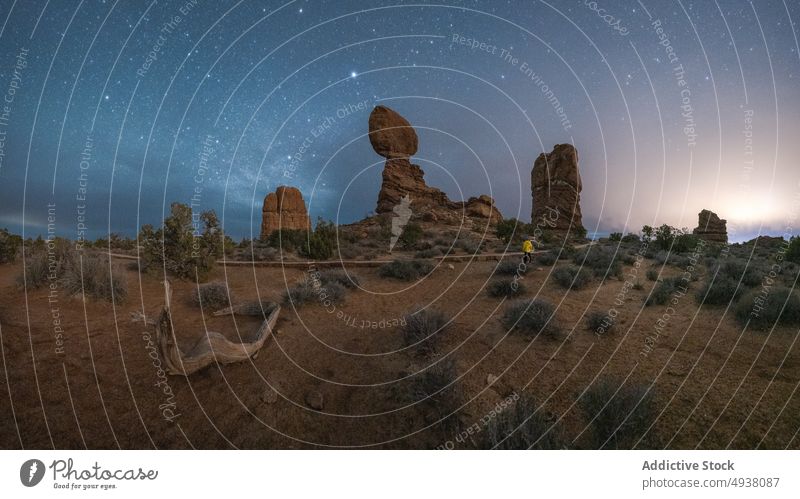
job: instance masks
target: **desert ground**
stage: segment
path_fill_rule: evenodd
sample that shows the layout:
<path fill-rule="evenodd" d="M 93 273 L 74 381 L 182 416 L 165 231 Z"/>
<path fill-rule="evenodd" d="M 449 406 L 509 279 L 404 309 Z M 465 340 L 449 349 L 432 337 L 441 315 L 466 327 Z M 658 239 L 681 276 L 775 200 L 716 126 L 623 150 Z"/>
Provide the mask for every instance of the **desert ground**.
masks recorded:
<path fill-rule="evenodd" d="M 128 259 L 113 258 L 115 273 L 127 280 L 128 294 L 121 304 L 60 292 L 52 302 L 48 288 L 21 290 L 16 277 L 22 272 L 22 261 L 0 265 L 0 323 L 2 363 L 0 378 L 0 448 L 461 448 L 486 448 L 493 422 L 511 401 L 534 400 L 538 423 L 548 434 L 533 447 L 584 448 L 800 448 L 800 351 L 794 325 L 745 331 L 728 306 L 699 305 L 694 295 L 710 277 L 711 263 L 697 265 L 689 291 L 674 303 L 642 305 L 658 282 L 644 276 L 650 268 L 660 273 L 659 280 L 685 273 L 685 260 L 676 265 L 651 258 L 634 259 L 638 245 L 605 244 L 626 257 L 617 275 L 595 275 L 585 287 L 566 289 L 553 278 L 558 268 L 573 265 L 571 257 L 543 263 L 535 259 L 518 277 L 521 293 L 514 297 L 492 297 L 486 292 L 502 265 L 514 267 L 521 256 L 487 251 L 455 259 L 427 258 L 434 269 L 418 279 L 402 280 L 385 277 L 373 261 L 338 264 L 359 283 L 334 305 L 315 300 L 301 304 L 284 300 L 285 291 L 308 278 L 308 265 L 216 265 L 208 280 L 227 282 L 234 303 L 250 299 L 283 304 L 271 338 L 253 359 L 226 365 L 214 365 L 189 376 L 163 375 L 152 355 L 153 324 L 164 303 L 163 274 L 138 272 Z M 186 348 L 210 329 L 236 342 L 247 341 L 262 321 L 260 317 L 213 315 L 190 300 L 197 283 L 173 278 L 172 321 L 179 344 Z M 619 423 L 620 434 L 628 431 L 626 439 L 604 439 L 600 423 L 608 420 L 586 410 L 585 399 L 601 385 L 647 394 L 636 417 Z M 556 333 L 524 335 L 505 325 L 502 317 L 514 300 L 544 299 L 555 306 Z M 400 321 L 417 306 L 442 313 L 450 322 L 432 337 L 409 346 Z M 589 314 L 615 310 L 616 325 L 601 334 L 585 324 Z M 63 333 L 57 338 L 56 315 Z M 796 283 L 795 274 L 782 278 Z"/>

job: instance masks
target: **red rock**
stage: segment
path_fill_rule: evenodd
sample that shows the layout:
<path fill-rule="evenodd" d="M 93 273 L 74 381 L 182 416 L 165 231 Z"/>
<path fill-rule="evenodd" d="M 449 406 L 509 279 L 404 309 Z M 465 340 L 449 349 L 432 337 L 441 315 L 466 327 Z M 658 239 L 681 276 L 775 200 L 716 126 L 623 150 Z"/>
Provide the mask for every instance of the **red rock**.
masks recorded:
<path fill-rule="evenodd" d="M 698 227 L 693 230 L 693 234 L 706 241 L 715 242 L 727 243 L 728 239 L 727 234 L 726 220 L 720 219 L 718 215 L 709 210 L 703 209 L 698 215 Z"/>
<path fill-rule="evenodd" d="M 380 155 L 386 158 L 407 158 L 417 153 L 418 139 L 414 129 L 407 120 L 393 110 L 383 106 L 376 106 L 369 116 L 369 136 L 373 149 Z"/>
<path fill-rule="evenodd" d="M 582 217 L 580 205 L 580 194 L 582 187 L 578 164 L 578 156 L 576 148 L 570 144 L 557 144 L 551 153 L 541 153 L 534 163 L 531 175 L 531 187 L 533 200 L 532 221 L 533 225 L 540 225 L 545 232 L 549 231 L 560 235 L 583 236 L 586 232 L 582 224 Z"/>
<path fill-rule="evenodd" d="M 310 230 L 311 224 L 301 192 L 295 187 L 281 186 L 273 193 L 269 193 L 265 198 L 262 210 L 261 239 L 266 238 L 277 229 L 294 230 Z"/>
<path fill-rule="evenodd" d="M 488 218 L 493 224 L 503 219 L 501 215 L 495 207 L 493 198 L 484 195 L 471 198 L 465 202 L 452 202 L 442 190 L 427 185 L 424 179 L 424 171 L 417 165 L 411 163 L 409 157 L 416 153 L 418 145 L 417 135 L 408 121 L 396 112 L 384 106 L 377 106 L 371 113 L 369 121 L 369 133 L 371 144 L 377 153 L 387 158 L 382 175 L 382 182 L 376 209 L 376 214 L 391 214 L 402 198 L 408 195 L 411 200 L 411 208 L 414 215 L 428 221 L 433 221 L 448 224 L 458 224 L 463 217 Z"/>

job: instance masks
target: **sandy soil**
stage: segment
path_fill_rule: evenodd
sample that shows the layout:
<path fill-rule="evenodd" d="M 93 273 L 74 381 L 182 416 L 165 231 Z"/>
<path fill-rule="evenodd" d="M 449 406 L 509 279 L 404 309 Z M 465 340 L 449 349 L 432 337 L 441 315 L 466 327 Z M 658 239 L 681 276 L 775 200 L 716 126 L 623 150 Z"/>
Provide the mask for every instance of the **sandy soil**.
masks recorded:
<path fill-rule="evenodd" d="M 467 403 L 458 412 L 465 427 L 479 422 L 506 394 L 527 392 L 543 403 L 552 418 L 561 420 L 575 446 L 582 446 L 587 421 L 575 402 L 579 394 L 600 375 L 654 385 L 659 414 L 650 432 L 659 445 L 672 448 L 800 448 L 800 353 L 797 331 L 781 328 L 765 333 L 742 331 L 724 308 L 698 307 L 690 294 L 679 303 L 651 353 L 641 355 L 645 339 L 664 310 L 664 306 L 641 307 L 653 283 L 641 278 L 644 289 L 628 291 L 616 332 L 600 337 L 585 329 L 584 314 L 610 308 L 623 283 L 615 279 L 567 293 L 547 278 L 552 267 L 527 272 L 525 297 L 541 296 L 558 305 L 557 315 L 566 332 L 563 340 L 538 338 L 530 342 L 506 332 L 500 321 L 506 301 L 488 297 L 484 289 L 496 262 L 443 264 L 421 282 L 407 283 L 379 277 L 376 268 L 348 268 L 360 278 L 362 289 L 351 291 L 333 313 L 314 303 L 295 309 L 284 306 L 273 337 L 252 361 L 207 369 L 189 377 L 169 376 L 164 384 L 146 348 L 154 328 L 131 320 L 131 312 L 139 311 L 154 319 L 163 302 L 160 279 L 126 270 L 130 297 L 121 305 L 59 293 L 52 304 L 46 288 L 25 293 L 14 284 L 21 264 L 0 266 L 2 368 L 0 374 L 0 448 L 299 448 L 324 446 L 402 448 L 434 448 L 455 437 L 438 424 L 429 404 L 409 402 L 401 395 L 428 361 L 403 348 L 399 327 L 363 327 L 362 320 L 377 324 L 399 318 L 416 304 L 425 304 L 454 317 L 435 362 L 447 357 L 455 358 Z M 232 339 L 247 339 L 261 322 L 255 317 L 212 317 L 189 302 L 193 282 L 173 281 L 175 326 L 181 345 L 188 345 L 208 328 Z M 304 277 L 301 269 L 231 267 L 215 269 L 213 279 L 227 280 L 237 300 L 266 299 L 279 301 L 284 288 Z M 52 317 L 56 308 L 64 331 L 63 353 L 58 352 Z M 312 391 L 321 394 L 325 404 L 319 412 L 306 403 Z M 487 388 L 489 374 L 502 380 Z"/>

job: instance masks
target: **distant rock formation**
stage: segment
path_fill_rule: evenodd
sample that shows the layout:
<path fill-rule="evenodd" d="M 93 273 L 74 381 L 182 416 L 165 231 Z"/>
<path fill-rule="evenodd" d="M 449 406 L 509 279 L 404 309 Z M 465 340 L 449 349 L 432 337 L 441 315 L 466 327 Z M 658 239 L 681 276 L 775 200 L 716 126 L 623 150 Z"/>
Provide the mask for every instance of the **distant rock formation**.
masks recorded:
<path fill-rule="evenodd" d="M 715 242 L 728 243 L 727 231 L 726 220 L 720 219 L 718 215 L 708 209 L 703 209 L 698 216 L 698 227 L 693 230 L 693 234 L 706 241 Z"/>
<path fill-rule="evenodd" d="M 427 185 L 424 180 L 424 172 L 418 165 L 412 164 L 408 158 L 417 152 L 418 140 L 415 130 L 406 119 L 391 109 L 383 106 L 376 106 L 369 117 L 369 137 L 374 150 L 380 155 L 386 158 L 376 210 L 377 214 L 392 213 L 394 209 L 406 197 L 410 198 L 412 212 L 427 221 L 438 221 L 457 224 L 462 217 L 488 218 L 491 224 L 502 220 L 502 216 L 494 205 L 494 201 L 491 197 L 484 195 L 461 202 L 452 202 L 442 190 Z"/>
<path fill-rule="evenodd" d="M 557 144 L 551 153 L 543 153 L 535 160 L 531 175 L 531 188 L 533 200 L 532 215 L 532 224 L 539 226 L 545 232 L 551 232 L 561 236 L 583 237 L 586 231 L 582 224 L 582 215 L 580 205 L 580 194 L 582 187 L 578 164 L 578 156 L 576 148 L 570 144 Z"/>
<path fill-rule="evenodd" d="M 273 232 L 279 229 L 304 230 L 310 230 L 311 222 L 301 193 L 297 188 L 285 186 L 279 186 L 274 193 L 269 193 L 265 198 L 262 210 L 261 239 L 267 238 Z"/>

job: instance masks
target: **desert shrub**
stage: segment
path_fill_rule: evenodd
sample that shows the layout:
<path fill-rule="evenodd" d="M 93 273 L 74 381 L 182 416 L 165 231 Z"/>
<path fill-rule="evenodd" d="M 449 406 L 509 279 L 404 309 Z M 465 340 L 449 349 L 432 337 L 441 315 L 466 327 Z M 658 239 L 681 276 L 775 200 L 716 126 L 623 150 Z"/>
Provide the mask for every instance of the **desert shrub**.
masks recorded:
<path fill-rule="evenodd" d="M 414 377 L 409 395 L 414 402 L 419 402 L 424 411 L 426 423 L 430 424 L 439 421 L 438 428 L 442 433 L 442 438 L 450 438 L 457 430 L 459 423 L 459 415 L 456 410 L 462 405 L 464 398 L 463 387 L 458 381 L 458 374 L 456 364 L 451 355 L 439 361 Z"/>
<path fill-rule="evenodd" d="M 310 302 L 317 301 L 323 304 L 329 303 L 339 303 L 345 298 L 346 290 L 342 285 L 337 282 L 330 282 L 326 284 L 317 283 L 316 287 L 313 281 L 305 281 L 286 290 L 283 297 L 285 303 L 298 307 Z"/>
<path fill-rule="evenodd" d="M 759 330 L 769 329 L 776 325 L 789 326 L 795 326 L 800 325 L 800 298 L 797 293 L 788 288 L 782 287 L 773 287 L 767 294 L 761 290 L 753 290 L 742 298 L 735 307 L 735 315 L 739 322 L 743 325 L 749 322 L 749 327 Z"/>
<path fill-rule="evenodd" d="M 343 270 L 334 269 L 320 272 L 319 277 L 320 282 L 324 285 L 331 283 L 337 283 L 349 289 L 357 288 L 360 283 L 358 276 L 353 274 L 348 273 Z"/>
<path fill-rule="evenodd" d="M 675 236 L 672 246 L 672 252 L 683 253 L 693 251 L 700 240 L 695 235 L 690 233 L 684 229 L 680 233 Z"/>
<path fill-rule="evenodd" d="M 441 342 L 441 338 L 450 320 L 442 313 L 438 311 L 426 309 L 419 310 L 405 315 L 405 324 L 402 328 L 403 340 L 404 347 L 414 348 L 417 353 L 426 355 L 434 353 Z"/>
<path fill-rule="evenodd" d="M 415 258 L 422 258 L 427 259 L 435 257 L 440 255 L 442 253 L 438 247 L 436 248 L 432 248 L 419 251 L 415 252 Z"/>
<path fill-rule="evenodd" d="M 715 279 L 712 276 L 695 295 L 696 301 L 699 303 L 709 305 L 726 305 L 738 300 L 743 291 L 736 281 L 724 275 L 717 275 Z"/>
<path fill-rule="evenodd" d="M 419 260 L 395 260 L 381 266 L 378 272 L 381 277 L 388 277 L 407 281 L 416 280 L 426 275 L 432 271 L 433 265 L 427 261 Z"/>
<path fill-rule="evenodd" d="M 277 303 L 269 301 L 263 301 L 254 300 L 237 304 L 236 308 L 238 314 L 249 316 L 256 316 L 263 315 L 266 319 L 278 305 Z"/>
<path fill-rule="evenodd" d="M 746 261 L 737 258 L 728 260 L 718 266 L 718 273 L 728 277 L 737 282 L 741 281 L 744 286 L 751 287 L 760 285 L 762 281 L 763 275 L 752 263 L 748 265 Z"/>
<path fill-rule="evenodd" d="M 521 261 L 509 260 L 504 260 L 497 265 L 494 271 L 494 275 L 524 275 L 527 271 L 527 266 L 523 265 Z"/>
<path fill-rule="evenodd" d="M 481 435 L 479 447 L 485 449 L 510 450 L 520 450 L 531 449 L 544 450 L 565 449 L 568 445 L 563 429 L 557 420 L 547 417 L 542 407 L 538 407 L 534 400 L 529 396 L 523 395 L 513 404 L 503 409 L 493 418 L 488 423 Z"/>
<path fill-rule="evenodd" d="M 542 253 L 537 255 L 535 259 L 540 264 L 546 266 L 550 266 L 554 265 L 557 260 L 557 255 L 549 251 Z"/>
<path fill-rule="evenodd" d="M 25 259 L 24 270 L 17 278 L 17 282 L 20 287 L 33 288 L 38 288 L 44 285 L 48 280 L 48 256 L 45 252 L 39 251 L 29 256 Z"/>
<path fill-rule="evenodd" d="M 522 283 L 517 280 L 511 279 L 497 279 L 491 281 L 487 286 L 487 293 L 493 297 L 513 297 L 524 293 L 526 289 Z"/>
<path fill-rule="evenodd" d="M 602 378 L 589 387 L 579 400 L 579 404 L 590 427 L 590 445 L 592 449 L 631 449 L 642 438 L 646 439 L 646 433 L 657 414 L 652 390 L 648 391 L 647 384 L 621 384 L 614 380 Z"/>
<path fill-rule="evenodd" d="M 646 276 L 648 280 L 653 281 L 657 281 L 659 277 L 659 272 L 655 268 L 651 268 L 646 271 Z"/>
<path fill-rule="evenodd" d="M 574 257 L 577 251 L 573 246 L 566 244 L 556 249 L 551 250 L 557 254 L 559 260 L 568 260 Z"/>
<path fill-rule="evenodd" d="M 10 233 L 7 229 L 0 229 L 0 264 L 14 262 L 23 241 L 21 237 Z"/>
<path fill-rule="evenodd" d="M 604 312 L 598 311 L 593 311 L 586 315 L 585 322 L 587 329 L 603 334 L 612 330 L 615 324 L 615 319 Z"/>
<path fill-rule="evenodd" d="M 16 280 L 19 287 L 38 288 L 49 283 L 55 283 L 62 278 L 67 267 L 73 259 L 77 258 L 69 241 L 60 238 L 50 239 L 45 243 L 43 239 L 41 245 L 35 242 L 29 255 L 26 251 L 24 265 L 24 271 L 18 275 Z"/>
<path fill-rule="evenodd" d="M 532 338 L 540 334 L 547 337 L 557 337 L 561 332 L 561 328 L 556 319 L 554 305 L 542 299 L 535 299 L 531 300 L 519 300 L 511 303 L 506 309 L 502 319 L 504 326 L 510 330 L 518 332 L 528 338 Z"/>
<path fill-rule="evenodd" d="M 496 236 L 505 243 L 507 244 L 512 241 L 519 238 L 525 230 L 526 224 L 514 218 L 506 219 L 499 222 L 496 226 Z"/>
<path fill-rule="evenodd" d="M 640 242 L 640 237 L 636 234 L 633 233 L 629 233 L 622 237 L 621 241 L 624 243 L 636 243 Z"/>
<path fill-rule="evenodd" d="M 636 259 L 635 255 L 629 254 L 623 254 L 620 258 L 621 261 L 626 265 L 634 265 L 636 261 Z"/>
<path fill-rule="evenodd" d="M 559 267 L 553 271 L 552 276 L 556 283 L 564 289 L 581 289 L 587 285 L 592 279 L 591 272 L 586 269 L 571 265 Z"/>
<path fill-rule="evenodd" d="M 205 280 L 213 269 L 216 259 L 223 255 L 223 236 L 215 211 L 205 211 L 200 214 L 198 224 L 204 229 L 200 232 L 193 222 L 193 214 L 188 205 L 172 202 L 170 215 L 164 220 L 163 227 L 156 230 L 150 225 L 143 225 L 137 238 L 141 249 L 140 254 L 143 269 L 154 269 L 162 267 L 169 273 L 180 278 Z"/>
<path fill-rule="evenodd" d="M 635 290 L 642 290 L 643 288 L 643 286 L 639 280 L 637 279 L 633 285 L 632 288 Z"/>
<path fill-rule="evenodd" d="M 305 257 L 316 260 L 323 260 L 330 259 L 334 254 L 337 239 L 335 223 L 329 222 L 319 219 L 313 232 L 309 233 L 308 240 L 300 247 L 300 254 Z"/>
<path fill-rule="evenodd" d="M 469 254 L 479 254 L 481 251 L 481 242 L 469 238 L 463 239 L 457 239 L 455 246 L 461 249 L 465 252 Z"/>
<path fill-rule="evenodd" d="M 70 294 L 82 294 L 116 303 L 123 303 L 127 297 L 127 281 L 124 274 L 118 268 L 111 266 L 107 258 L 93 255 L 86 255 L 81 259 L 76 256 L 66 261 L 61 283 L 66 292 Z"/>
<path fill-rule="evenodd" d="M 398 239 L 403 248 L 410 249 L 414 248 L 417 243 L 423 236 L 423 229 L 419 224 L 411 222 L 412 223 L 407 223 Z"/>
<path fill-rule="evenodd" d="M 609 241 L 613 242 L 617 242 L 621 241 L 622 237 L 622 233 L 618 232 L 611 232 L 609 236 Z"/>
<path fill-rule="evenodd" d="M 270 233 L 264 242 L 271 248 L 278 249 L 284 252 L 289 253 L 294 252 L 305 245 L 309 237 L 309 232 L 305 230 L 289 229 L 278 229 Z"/>
<path fill-rule="evenodd" d="M 687 284 L 687 282 L 679 278 L 666 278 L 656 284 L 648 297 L 645 298 L 645 306 L 656 305 L 665 305 L 673 294 L 679 291 L 683 292 Z"/>
<path fill-rule="evenodd" d="M 230 302 L 228 286 L 225 282 L 216 281 L 198 285 L 193 289 L 192 296 L 192 302 L 201 308 L 213 311 L 221 309 L 230 306 Z"/>
<path fill-rule="evenodd" d="M 800 237 L 796 236 L 790 239 L 788 247 L 785 255 L 785 259 L 790 262 L 796 263 L 800 263 Z"/>
<path fill-rule="evenodd" d="M 595 245 L 581 249 L 573 257 L 573 262 L 577 265 L 591 269 L 595 276 L 610 275 L 618 275 L 621 270 L 621 265 L 618 259 L 620 255 L 616 252 L 614 248 L 606 248 Z"/>

